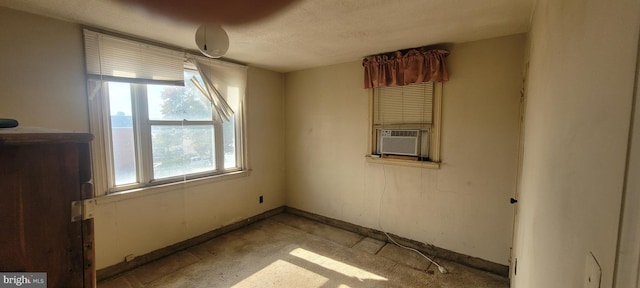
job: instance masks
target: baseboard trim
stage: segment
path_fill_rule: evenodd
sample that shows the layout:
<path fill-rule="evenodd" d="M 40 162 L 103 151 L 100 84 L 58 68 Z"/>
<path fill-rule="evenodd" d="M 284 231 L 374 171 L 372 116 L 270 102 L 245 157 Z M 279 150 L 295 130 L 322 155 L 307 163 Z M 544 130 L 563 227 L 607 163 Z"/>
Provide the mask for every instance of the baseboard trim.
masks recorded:
<path fill-rule="evenodd" d="M 428 255 L 462 264 L 471 267 L 496 274 L 505 277 L 509 277 L 509 266 L 507 266 L 479 258 L 466 255 L 413 240 L 405 238 L 389 233 L 395 241 L 403 245 L 420 251 Z M 385 234 L 381 231 L 356 225 L 351 223 L 331 218 L 317 214 L 301 210 L 296 208 L 285 206 L 285 212 L 311 219 L 329 225 L 382 241 L 389 242 Z"/>
<path fill-rule="evenodd" d="M 100 281 L 123 273 L 143 265 L 191 247 L 207 241 L 219 236 L 244 227 L 250 224 L 270 217 L 278 214 L 284 212 L 285 208 L 286 207 L 282 206 L 245 219 L 219 228 L 203 234 L 177 243 L 151 252 L 137 257 L 128 262 L 123 262 L 101 269 L 97 271 L 97 280 Z"/>

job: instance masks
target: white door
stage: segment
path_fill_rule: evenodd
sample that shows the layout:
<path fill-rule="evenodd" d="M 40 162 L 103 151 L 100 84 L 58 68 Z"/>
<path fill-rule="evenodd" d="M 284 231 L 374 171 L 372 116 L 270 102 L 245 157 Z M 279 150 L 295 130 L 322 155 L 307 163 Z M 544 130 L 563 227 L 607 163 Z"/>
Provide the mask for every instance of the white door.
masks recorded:
<path fill-rule="evenodd" d="M 517 247 L 514 246 L 517 242 L 519 232 L 518 219 L 518 204 L 520 187 L 519 186 L 522 174 L 522 164 L 524 148 L 524 122 L 526 103 L 526 89 L 529 64 L 527 60 L 524 66 L 523 71 L 523 80 L 520 98 L 520 130 L 518 154 L 516 187 L 514 189 L 514 196 L 510 199 L 504 199 L 509 201 L 513 206 L 514 212 L 512 243 L 512 247 L 510 261 L 510 270 L 509 277 L 512 278 L 517 275 Z"/>

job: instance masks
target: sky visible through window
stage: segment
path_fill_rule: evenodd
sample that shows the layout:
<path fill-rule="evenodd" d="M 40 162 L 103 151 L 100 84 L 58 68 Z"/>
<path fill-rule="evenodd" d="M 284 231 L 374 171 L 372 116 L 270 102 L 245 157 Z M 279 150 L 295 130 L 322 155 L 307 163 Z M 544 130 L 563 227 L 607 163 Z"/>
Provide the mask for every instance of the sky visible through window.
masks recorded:
<path fill-rule="evenodd" d="M 131 95 L 131 87 L 129 83 L 113 82 L 109 82 L 110 106 L 110 115 L 119 115 L 132 116 L 132 105 L 130 97 L 121 97 L 124 95 Z M 147 99 L 149 107 L 160 107 L 162 104 L 162 100 L 157 97 L 151 97 Z M 154 85 L 148 85 L 147 88 L 150 93 L 160 94 L 163 88 L 162 86 Z M 162 113 L 158 110 L 150 109 L 149 114 L 150 118 L 158 119 L 162 118 Z"/>
<path fill-rule="evenodd" d="M 109 98 L 110 106 L 110 115 L 117 115 L 132 116 L 132 105 L 130 96 L 131 92 L 130 83 L 110 82 L 108 84 L 110 99 Z"/>

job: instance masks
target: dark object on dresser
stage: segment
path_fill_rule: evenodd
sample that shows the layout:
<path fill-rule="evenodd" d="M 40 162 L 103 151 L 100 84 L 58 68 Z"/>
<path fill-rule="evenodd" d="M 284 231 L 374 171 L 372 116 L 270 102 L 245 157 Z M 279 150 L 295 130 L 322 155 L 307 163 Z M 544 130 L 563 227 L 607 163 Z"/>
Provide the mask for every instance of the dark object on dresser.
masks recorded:
<path fill-rule="evenodd" d="M 18 121 L 14 119 L 8 119 L 0 118 L 0 128 L 13 128 L 18 126 Z"/>

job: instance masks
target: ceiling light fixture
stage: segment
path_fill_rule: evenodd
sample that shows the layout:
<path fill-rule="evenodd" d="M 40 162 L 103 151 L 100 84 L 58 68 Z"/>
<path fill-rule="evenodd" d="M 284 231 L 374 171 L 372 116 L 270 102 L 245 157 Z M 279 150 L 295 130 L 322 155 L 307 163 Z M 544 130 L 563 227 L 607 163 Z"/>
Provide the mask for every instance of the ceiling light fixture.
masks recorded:
<path fill-rule="evenodd" d="M 229 45 L 229 40 L 228 36 L 226 32 L 220 25 L 214 24 L 202 24 L 197 30 L 195 36 L 195 40 L 198 47 L 202 54 L 208 57 L 213 58 L 218 58 L 224 55 L 228 51 Z"/>

